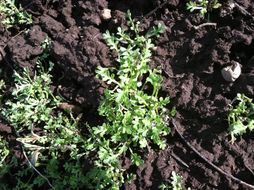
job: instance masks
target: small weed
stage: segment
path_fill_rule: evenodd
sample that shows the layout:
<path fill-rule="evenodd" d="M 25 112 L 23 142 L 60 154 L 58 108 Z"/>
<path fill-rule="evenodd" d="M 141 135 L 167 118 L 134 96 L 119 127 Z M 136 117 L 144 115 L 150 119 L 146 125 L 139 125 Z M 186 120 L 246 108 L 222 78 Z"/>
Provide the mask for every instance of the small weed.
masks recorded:
<path fill-rule="evenodd" d="M 15 71 L 14 74 L 15 84 L 15 88 L 12 93 L 13 99 L 6 102 L 7 109 L 3 113 L 6 118 L 10 121 L 12 125 L 16 127 L 17 132 L 20 132 L 28 127 L 31 132 L 33 131 L 33 127 L 40 124 L 40 122 L 46 122 L 50 120 L 50 115 L 53 109 L 56 107 L 60 100 L 59 97 L 54 97 L 50 89 L 51 77 L 47 72 L 40 69 L 38 73 L 34 73 L 33 77 L 30 76 L 30 72 L 28 68 L 25 68 L 21 74 Z"/>
<path fill-rule="evenodd" d="M 191 11 L 189 12 L 199 11 L 201 16 L 204 17 L 205 17 L 206 13 L 208 13 L 210 9 L 213 10 L 211 9 L 216 9 L 220 7 L 222 5 L 217 1 L 219 0 L 211 0 L 210 2 L 207 0 L 197 0 L 193 1 L 189 1 L 186 5 L 187 5 L 187 10 Z"/>
<path fill-rule="evenodd" d="M 159 97 L 159 91 L 162 83 L 161 70 L 149 68 L 149 62 L 152 54 L 150 49 L 154 47 L 151 41 L 151 37 L 158 36 L 165 31 L 164 25 L 160 24 L 155 27 L 144 36 L 139 34 L 139 23 L 134 21 L 131 16 L 128 11 L 128 23 L 131 31 L 125 31 L 119 28 L 116 35 L 111 34 L 107 31 L 103 36 L 112 51 L 114 51 L 118 54 L 116 68 L 107 68 L 99 67 L 97 71 L 98 77 L 108 84 L 109 88 L 104 91 L 104 95 L 98 110 L 100 115 L 106 117 L 106 121 L 102 126 L 94 127 L 90 130 L 92 136 L 89 140 L 89 150 L 97 152 L 98 158 L 95 163 L 96 169 L 91 171 L 90 178 L 88 175 L 87 179 L 91 179 L 92 183 L 97 185 L 95 189 L 107 189 L 118 190 L 126 180 L 123 176 L 125 171 L 121 166 L 120 157 L 130 155 L 131 160 L 134 165 L 138 166 L 143 163 L 141 156 L 134 150 L 138 149 L 149 148 L 149 144 L 153 143 L 157 145 L 162 149 L 166 147 L 166 143 L 162 138 L 170 133 L 170 129 L 167 125 L 167 119 L 174 111 L 170 112 L 165 107 L 169 102 L 169 97 L 165 98 Z M 151 90 L 144 90 L 149 87 Z"/>
<path fill-rule="evenodd" d="M 139 25 L 134 23 L 129 15 L 130 25 L 135 37 L 132 38 L 130 34 L 118 27 L 117 37 L 107 32 L 103 35 L 111 49 L 116 51 L 118 55 L 117 62 L 120 64 L 115 68 L 105 68 L 99 67 L 97 71 L 98 76 L 110 86 L 110 89 L 105 90 L 103 98 L 99 108 L 99 113 L 107 118 L 108 122 L 101 127 L 97 128 L 97 133 L 103 135 L 110 134 L 112 143 L 125 142 L 143 148 L 148 146 L 150 139 L 161 148 L 165 148 L 165 143 L 160 137 L 169 134 L 170 130 L 166 123 L 165 119 L 168 113 L 165 107 L 169 102 L 169 98 L 158 97 L 158 95 L 162 81 L 162 77 L 160 75 L 160 70 L 156 69 L 150 69 L 148 64 L 151 56 L 151 50 L 149 50 L 155 46 L 151 43 L 150 37 L 161 34 L 164 30 L 163 25 L 159 24 L 158 28 L 154 28 L 149 34 L 149 38 L 139 35 Z M 152 90 L 151 94 L 144 91 L 144 88 L 151 85 Z"/>
<path fill-rule="evenodd" d="M 41 55 L 39 60 L 42 61 L 47 60 L 49 56 L 50 51 L 52 47 L 52 42 L 50 38 L 51 37 L 46 36 L 45 38 L 41 43 L 41 47 L 43 50 L 43 54 Z"/>
<path fill-rule="evenodd" d="M 229 130 L 229 132 L 231 136 L 231 141 L 233 144 L 237 136 L 241 135 L 247 132 L 248 130 L 251 131 L 254 129 L 254 103 L 252 103 L 252 99 L 249 98 L 243 94 L 237 94 L 236 98 L 233 100 L 230 106 L 228 118 Z"/>
<path fill-rule="evenodd" d="M 52 64 L 47 71 L 39 62 L 37 68 L 37 72 L 31 76 L 28 68 L 24 68 L 22 72 L 14 72 L 15 86 L 13 90 L 12 95 L 5 104 L 2 110 L 2 114 L 5 118 L 15 129 L 17 136 L 16 140 L 20 143 L 24 150 L 23 154 L 28 156 L 30 166 L 28 168 L 24 168 L 15 174 L 18 180 L 16 185 L 20 187 L 23 186 L 28 188 L 41 186 L 50 181 L 45 179 L 49 178 L 52 182 L 52 185 L 48 183 L 53 189 L 68 189 L 66 188 L 76 189 L 84 186 L 84 181 L 85 181 L 81 163 L 79 159 L 84 155 L 84 148 L 85 141 L 81 136 L 78 127 L 78 119 L 64 112 L 57 111 L 58 104 L 61 102 L 61 98 L 53 95 L 50 88 L 52 76 L 49 73 L 53 66 Z M 33 180 L 28 184 L 22 181 L 23 176 L 33 175 L 33 168 L 38 175 L 33 177 Z M 37 166 L 43 171 L 39 173 L 37 169 Z M 65 160 L 60 161 L 63 156 Z"/>
<path fill-rule="evenodd" d="M 0 13 L 3 17 L 4 19 L 1 21 L 3 25 L 7 28 L 10 28 L 16 25 L 27 25 L 33 23 L 32 16 L 29 14 L 24 10 L 23 10 L 21 6 L 18 9 L 15 4 L 15 0 L 1 0 L 0 5 Z"/>
<path fill-rule="evenodd" d="M 173 171 L 172 174 L 171 178 L 171 182 L 169 183 L 163 183 L 162 186 L 161 184 L 159 188 L 161 189 L 159 190 L 183 190 L 185 189 L 182 184 L 182 177 L 179 175 L 175 173 L 177 172 Z M 187 190 L 191 190 L 189 187 Z"/>

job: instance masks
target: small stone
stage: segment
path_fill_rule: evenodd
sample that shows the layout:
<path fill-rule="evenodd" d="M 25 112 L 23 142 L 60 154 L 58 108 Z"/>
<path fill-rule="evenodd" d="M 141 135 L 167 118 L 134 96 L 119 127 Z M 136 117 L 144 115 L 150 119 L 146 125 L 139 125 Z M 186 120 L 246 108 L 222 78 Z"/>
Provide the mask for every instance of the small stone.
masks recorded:
<path fill-rule="evenodd" d="M 221 73 L 224 79 L 229 82 L 234 82 L 241 74 L 241 66 L 238 62 L 234 61 L 232 61 L 232 65 L 225 67 L 221 70 Z"/>
<path fill-rule="evenodd" d="M 111 14 L 111 10 L 109 9 L 103 9 L 101 15 L 102 19 L 107 20 L 108 20 L 112 17 Z"/>
<path fill-rule="evenodd" d="M 230 10 L 234 9 L 235 7 L 235 3 L 231 2 L 229 5 Z"/>

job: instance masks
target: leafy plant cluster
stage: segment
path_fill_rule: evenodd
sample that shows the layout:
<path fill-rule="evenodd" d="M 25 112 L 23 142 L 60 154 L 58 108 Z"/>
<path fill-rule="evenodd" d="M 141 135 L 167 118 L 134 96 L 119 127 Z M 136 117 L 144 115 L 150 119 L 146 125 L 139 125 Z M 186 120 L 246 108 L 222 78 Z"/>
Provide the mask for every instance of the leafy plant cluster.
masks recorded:
<path fill-rule="evenodd" d="M 251 98 L 249 98 L 243 94 L 237 94 L 236 98 L 233 100 L 229 110 L 228 121 L 229 126 L 229 130 L 231 137 L 232 144 L 236 139 L 236 135 L 237 136 L 241 135 L 247 132 L 248 130 L 251 131 L 254 129 L 254 103 L 253 103 Z"/>
<path fill-rule="evenodd" d="M 100 189 L 119 190 L 123 184 L 135 178 L 134 174 L 130 174 L 123 168 L 122 157 L 129 157 L 134 166 L 139 166 L 144 162 L 140 154 L 146 147 L 149 152 L 151 144 L 156 145 L 163 150 L 166 146 L 164 137 L 170 133 L 170 129 L 167 125 L 168 117 L 174 115 L 175 109 L 167 110 L 165 106 L 171 102 L 168 97 L 164 98 L 159 96 L 162 81 L 161 70 L 149 68 L 150 58 L 152 54 L 151 50 L 154 46 L 151 39 L 163 33 L 165 29 L 163 25 L 159 24 L 144 35 L 140 35 L 139 23 L 134 21 L 128 12 L 129 30 L 118 29 L 115 35 L 108 32 L 104 33 L 104 38 L 112 51 L 117 55 L 116 66 L 108 68 L 99 67 L 96 72 L 98 77 L 108 85 L 98 109 L 99 114 L 105 118 L 105 122 L 99 126 L 91 127 L 83 124 L 90 131 L 87 136 L 81 135 L 79 117 L 75 118 L 67 111 L 59 110 L 58 105 L 64 100 L 51 92 L 52 79 L 51 72 L 53 65 L 50 63 L 47 69 L 42 63 L 49 57 L 50 39 L 46 38 L 42 45 L 45 51 L 37 65 L 36 71 L 33 73 L 26 67 L 19 72 L 14 70 L 14 86 L 11 97 L 4 98 L 8 101 L 3 101 L 5 87 L 5 82 L 0 79 L 0 97 L 1 115 L 13 126 L 24 155 L 27 159 L 28 166 L 19 166 L 16 159 L 6 161 L 10 153 L 7 142 L 0 135 L 0 177 L 8 173 L 13 175 L 17 180 L 15 189 L 33 189 L 47 186 L 51 189 L 76 189 L 85 188 L 100 190 Z M 239 93 L 232 103 L 228 114 L 229 131 L 233 143 L 237 136 L 253 130 L 254 126 L 254 104 L 251 99 Z M 17 9 L 13 0 L 5 0 L 0 2 L 0 12 L 5 18 L 3 22 L 8 28 L 18 24 L 32 23 L 31 17 L 21 8 Z M 170 189 L 179 190 L 185 189 L 182 185 L 182 177 L 172 172 L 171 183 L 160 185 L 160 189 L 165 190 Z M 194 2 L 190 1 L 187 5 L 190 11 L 199 10 L 202 17 L 207 13 L 208 1 L 201 0 Z M 91 158 L 93 168 L 86 172 L 83 164 L 84 160 Z M 212 8 L 217 8 L 221 5 L 216 0 L 211 3 Z M 13 174 L 9 167 L 19 167 L 17 172 Z M 12 189 L 1 183 L 0 188 L 5 189 Z"/>
<path fill-rule="evenodd" d="M 73 117 L 66 112 L 57 110 L 59 103 L 63 100 L 59 97 L 53 95 L 50 88 L 52 76 L 48 73 L 52 68 L 51 64 L 48 69 L 38 63 L 36 72 L 32 75 L 28 68 L 24 68 L 21 72 L 14 72 L 14 76 L 15 86 L 12 92 L 12 97 L 6 102 L 1 112 L 2 116 L 14 127 L 17 137 L 17 141 L 21 144 L 24 154 L 27 158 L 28 167 L 19 168 L 19 172 L 15 173 L 17 180 L 16 188 L 21 189 L 32 189 L 43 186 L 46 182 L 53 189 L 65 189 L 69 188 L 74 189 L 84 186 L 84 175 L 80 158 L 84 155 L 83 148 L 85 142 L 79 131 L 78 124 L 78 119 Z M 23 180 L 24 177 L 31 179 L 25 183 Z"/>
<path fill-rule="evenodd" d="M 13 126 L 23 154 L 27 161 L 27 166 L 20 166 L 15 159 L 7 163 L 5 158 L 9 153 L 4 141 L 1 140 L 0 153 L 3 159 L 1 163 L 16 168 L 16 172 L 12 174 L 11 169 L 8 173 L 12 175 L 17 179 L 15 189 L 32 189 L 44 187 L 51 189 L 79 189 L 85 187 L 89 189 L 105 189 L 118 190 L 125 183 L 133 179 L 134 175 L 128 173 L 122 166 L 122 157 L 128 157 L 136 167 L 144 162 L 139 152 L 145 148 L 149 150 L 152 143 L 161 148 L 165 148 L 166 144 L 162 137 L 170 134 L 170 129 L 167 125 L 168 117 L 174 114 L 175 110 L 168 111 L 165 107 L 169 102 L 169 98 L 163 98 L 159 96 L 162 79 L 159 69 L 151 69 L 149 65 L 151 50 L 154 46 L 151 41 L 151 37 L 158 36 L 165 30 L 161 23 L 143 36 L 139 34 L 139 23 L 132 20 L 128 12 L 130 31 L 125 31 L 120 28 L 115 36 L 106 31 L 104 37 L 111 49 L 117 53 L 117 65 L 113 68 L 98 68 L 97 75 L 110 86 L 105 92 L 98 110 L 100 115 L 105 117 L 105 123 L 100 126 L 91 127 L 83 124 L 90 132 L 87 136 L 81 135 L 79 117 L 75 118 L 67 111 L 61 110 L 58 105 L 64 100 L 60 97 L 54 95 L 51 90 L 52 80 L 51 72 L 53 64 L 45 65 L 48 55 L 48 48 L 50 48 L 50 39 L 46 38 L 41 47 L 46 50 L 36 65 L 36 70 L 33 74 L 27 67 L 14 72 L 14 85 L 11 96 L 5 97 L 1 108 L 1 116 Z M 93 167 L 87 172 L 84 168 L 84 161 L 93 158 L 90 163 Z M 5 85 L 3 80 L 0 85 L 2 93 Z M 14 187 L 4 187 L 10 189 Z"/>
<path fill-rule="evenodd" d="M 162 82 L 162 78 L 158 69 L 150 69 L 149 64 L 151 55 L 151 50 L 154 46 L 151 41 L 151 37 L 158 36 L 164 32 L 164 26 L 161 24 L 151 30 L 144 36 L 139 34 L 140 31 L 138 22 L 134 22 L 131 18 L 130 13 L 128 13 L 128 23 L 130 27 L 130 31 L 125 31 L 119 28 L 116 35 L 111 34 L 107 31 L 103 36 L 112 51 L 117 54 L 117 62 L 116 67 L 107 68 L 99 67 L 97 71 L 98 77 L 108 84 L 109 88 L 104 91 L 104 95 L 98 110 L 100 115 L 105 117 L 106 121 L 103 125 L 91 128 L 90 149 L 98 154 L 98 158 L 95 162 L 96 169 L 92 174 L 93 179 L 102 179 L 97 176 L 101 173 L 109 177 L 110 181 L 92 182 L 99 185 L 94 189 L 119 189 L 126 180 L 123 176 L 125 171 L 121 166 L 121 157 L 125 156 L 129 156 L 133 164 L 138 166 L 144 162 L 137 151 L 146 148 L 150 149 L 149 144 L 153 143 L 157 145 L 161 148 L 165 148 L 166 144 L 162 137 L 170 134 L 170 129 L 167 125 L 167 117 L 175 112 L 169 111 L 164 107 L 169 103 L 169 97 L 165 98 L 159 97 L 159 92 Z"/>
<path fill-rule="evenodd" d="M 219 0 L 211 0 L 210 2 L 207 0 L 196 0 L 194 1 L 190 1 L 186 4 L 187 6 L 187 10 L 191 11 L 189 12 L 199 11 L 200 15 L 203 17 L 205 17 L 206 13 L 208 13 L 209 9 L 217 9 L 222 5 L 217 1 Z"/>
<path fill-rule="evenodd" d="M 0 15 L 3 16 L 2 24 L 7 28 L 10 28 L 16 25 L 27 25 L 33 23 L 32 16 L 24 10 L 23 9 L 21 6 L 18 9 L 15 4 L 15 0 L 1 0 L 0 5 Z"/>

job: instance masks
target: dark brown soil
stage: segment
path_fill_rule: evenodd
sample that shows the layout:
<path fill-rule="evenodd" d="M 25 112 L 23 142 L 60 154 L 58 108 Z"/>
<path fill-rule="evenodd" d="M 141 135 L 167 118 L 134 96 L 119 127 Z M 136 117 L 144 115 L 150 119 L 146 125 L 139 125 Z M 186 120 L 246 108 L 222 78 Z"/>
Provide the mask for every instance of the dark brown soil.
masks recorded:
<path fill-rule="evenodd" d="M 222 1 L 224 6 L 210 14 L 210 21 L 218 26 L 205 26 L 195 29 L 199 25 L 208 21 L 193 13 L 186 12 L 186 2 L 177 0 L 169 1 L 163 5 L 163 0 L 150 1 L 138 0 L 121 0 L 117 1 L 109 0 L 60 0 L 54 3 L 38 0 L 24 0 L 20 1 L 25 9 L 33 15 L 34 21 L 27 32 L 19 28 L 7 31 L 0 25 L 0 62 L 11 67 L 15 64 L 32 67 L 43 51 L 40 45 L 47 35 L 53 40 L 53 47 L 50 53 L 50 58 L 56 65 L 54 72 L 55 87 L 67 100 L 82 108 L 90 121 L 97 117 L 96 110 L 99 103 L 99 98 L 105 88 L 95 76 L 95 70 L 99 65 L 110 66 L 113 62 L 110 52 L 101 35 L 108 29 L 113 32 L 119 26 L 126 26 L 125 13 L 129 8 L 134 16 L 141 22 L 141 26 L 145 30 L 159 22 L 163 22 L 167 26 L 167 30 L 156 42 L 157 48 L 154 53 L 151 65 L 162 69 L 164 78 L 162 94 L 172 98 L 171 105 L 175 105 L 177 110 L 176 120 L 180 131 L 188 142 L 200 152 L 207 159 L 226 172 L 254 186 L 254 136 L 253 132 L 238 138 L 234 144 L 229 143 L 230 138 L 227 132 L 227 115 L 228 105 L 237 93 L 242 93 L 254 99 L 254 4 L 252 0 Z M 171 172 L 175 171 L 181 175 L 187 188 L 208 190 L 213 189 L 239 189 L 244 190 L 251 189 L 233 180 L 227 178 L 197 156 L 173 130 L 172 136 L 168 136 L 168 148 L 162 151 L 156 150 L 144 156 L 145 164 L 139 167 L 136 172 L 137 178 L 133 183 L 124 185 L 126 190 L 140 190 L 157 189 L 162 182 L 170 180 Z M 238 61 L 242 66 L 242 75 L 233 83 L 226 82 L 221 76 L 220 69 L 232 61 Z M 102 20 L 101 13 L 104 8 L 112 9 L 112 18 L 108 20 Z M 236 7 L 230 10 L 230 3 L 238 3 Z M 0 131 L 6 133 L 5 125 L 1 125 Z"/>

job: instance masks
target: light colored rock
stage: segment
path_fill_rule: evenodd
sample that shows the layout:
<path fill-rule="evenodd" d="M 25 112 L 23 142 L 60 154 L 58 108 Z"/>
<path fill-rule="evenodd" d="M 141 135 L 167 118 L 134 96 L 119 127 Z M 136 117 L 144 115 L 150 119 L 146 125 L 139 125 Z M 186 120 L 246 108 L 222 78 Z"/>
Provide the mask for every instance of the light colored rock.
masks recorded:
<path fill-rule="evenodd" d="M 102 19 L 107 20 L 108 20 L 112 17 L 111 14 L 111 10 L 109 9 L 103 9 L 101 13 L 101 15 Z"/>
<path fill-rule="evenodd" d="M 235 7 L 235 3 L 231 2 L 230 4 L 229 2 L 229 6 L 230 10 L 234 9 Z"/>
<path fill-rule="evenodd" d="M 238 62 L 234 61 L 231 62 L 233 63 L 229 66 L 225 67 L 221 70 L 221 73 L 224 79 L 229 82 L 234 82 L 241 74 L 241 66 Z"/>

